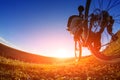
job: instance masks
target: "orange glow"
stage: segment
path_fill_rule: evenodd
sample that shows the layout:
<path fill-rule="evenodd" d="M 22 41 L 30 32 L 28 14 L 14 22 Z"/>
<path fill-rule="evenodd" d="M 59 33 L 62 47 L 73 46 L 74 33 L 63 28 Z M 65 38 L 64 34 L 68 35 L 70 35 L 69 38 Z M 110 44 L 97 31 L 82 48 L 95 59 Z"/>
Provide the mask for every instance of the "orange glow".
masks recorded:
<path fill-rule="evenodd" d="M 66 37 L 60 36 L 58 37 L 57 35 L 54 39 L 54 37 L 51 33 L 50 35 L 52 36 L 46 36 L 42 38 L 40 38 L 36 35 L 37 36 L 34 36 L 32 40 L 26 42 L 26 43 L 28 42 L 28 45 L 25 45 L 25 47 L 23 47 L 24 52 L 25 51 L 39 55 L 46 56 L 50 57 L 63 58 L 75 57 L 74 48 L 74 43 L 73 39 L 68 39 L 70 38 L 68 37 L 72 38 L 71 37 L 70 35 L 65 35 L 67 36 L 63 35 Z M 87 48 L 83 48 L 82 52 L 82 56 L 86 56 L 91 54 Z M 57 37 L 57 42 L 56 40 Z"/>
<path fill-rule="evenodd" d="M 73 50 L 69 50 L 61 48 L 59 49 L 58 49 L 51 53 L 54 53 L 50 55 L 47 56 L 49 56 L 59 58 L 64 58 L 75 57 L 74 50 L 73 48 Z M 82 48 L 82 56 L 86 56 L 91 55 L 90 51 L 86 48 Z"/>
<path fill-rule="evenodd" d="M 83 47 L 82 50 L 82 56 L 92 55 L 91 54 L 91 53 L 88 49 Z"/>
<path fill-rule="evenodd" d="M 56 50 L 54 55 L 53 56 L 57 58 L 65 58 L 72 57 L 74 56 L 70 54 L 69 50 L 63 49 L 62 48 L 57 50 Z"/>

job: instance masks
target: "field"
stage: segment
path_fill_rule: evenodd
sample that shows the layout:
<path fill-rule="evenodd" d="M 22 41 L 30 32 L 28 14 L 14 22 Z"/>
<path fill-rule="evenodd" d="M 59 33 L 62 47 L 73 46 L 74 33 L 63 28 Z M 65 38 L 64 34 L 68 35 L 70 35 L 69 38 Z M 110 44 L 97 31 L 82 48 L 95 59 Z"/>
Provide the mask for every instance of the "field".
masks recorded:
<path fill-rule="evenodd" d="M 7 59 L 3 57 L 0 57 L 0 80 L 119 80 L 120 78 L 120 65 L 119 63 L 115 64 L 107 64 L 100 62 L 93 57 L 92 56 L 90 57 L 81 59 L 81 61 L 79 62 L 73 62 L 65 63 L 47 64 L 37 64 L 25 63 L 17 60 Z"/>

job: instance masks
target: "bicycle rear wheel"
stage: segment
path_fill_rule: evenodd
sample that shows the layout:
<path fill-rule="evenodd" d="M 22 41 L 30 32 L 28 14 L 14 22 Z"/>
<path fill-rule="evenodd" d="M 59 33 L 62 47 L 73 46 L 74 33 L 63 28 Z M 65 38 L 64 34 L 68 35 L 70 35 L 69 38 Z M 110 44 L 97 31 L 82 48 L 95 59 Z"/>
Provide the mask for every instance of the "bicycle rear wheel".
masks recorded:
<path fill-rule="evenodd" d="M 101 36 L 101 43 L 103 43 L 99 46 L 101 46 L 99 51 L 96 50 L 94 46 L 93 48 L 93 44 L 90 44 L 89 47 L 90 50 L 93 55 L 98 59 L 102 61 L 110 63 L 111 62 L 120 62 L 120 44 L 119 46 L 120 42 L 120 27 L 119 22 L 120 24 L 119 20 L 120 22 L 120 9 L 117 8 L 120 7 L 120 0 L 108 0 L 110 1 L 106 0 L 87 0 L 86 4 L 87 8 L 86 9 L 86 14 L 85 12 L 87 20 L 86 26 L 87 24 L 89 30 L 90 21 L 90 17 L 88 16 L 92 14 L 99 15 L 100 15 L 101 19 L 102 18 L 100 14 L 103 10 L 108 12 L 110 16 L 111 15 L 115 21 L 114 25 L 113 26 L 113 32 L 116 33 L 117 37 L 118 35 L 118 40 L 114 41 L 111 40 L 111 36 L 108 35 L 106 31 L 106 28 L 103 34 Z M 93 22 L 95 23 L 91 26 L 96 29 L 92 29 L 94 33 L 96 33 L 94 32 L 98 30 L 95 28 L 99 28 L 100 26 L 101 20 L 95 22 Z M 96 44 L 98 44 L 97 42 Z"/>

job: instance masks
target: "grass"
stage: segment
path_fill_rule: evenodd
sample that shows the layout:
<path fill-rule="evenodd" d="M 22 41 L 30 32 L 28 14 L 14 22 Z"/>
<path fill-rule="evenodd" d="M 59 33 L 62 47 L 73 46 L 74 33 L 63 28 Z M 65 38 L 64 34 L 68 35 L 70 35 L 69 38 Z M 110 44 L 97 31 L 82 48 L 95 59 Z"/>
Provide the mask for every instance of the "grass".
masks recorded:
<path fill-rule="evenodd" d="M 119 55 L 120 49 L 120 31 L 118 31 L 117 34 L 118 38 L 119 37 L 116 41 L 112 42 L 111 43 L 106 49 L 104 52 L 106 55 Z"/>
<path fill-rule="evenodd" d="M 101 62 L 100 62 L 93 57 L 92 56 L 87 58 L 81 59 L 81 61 L 79 62 L 74 62 L 55 64 L 37 64 L 25 63 L 17 60 L 7 59 L 3 57 L 0 57 L 0 80 L 118 80 L 120 77 L 120 65 L 119 63 L 115 64 L 105 64 Z"/>

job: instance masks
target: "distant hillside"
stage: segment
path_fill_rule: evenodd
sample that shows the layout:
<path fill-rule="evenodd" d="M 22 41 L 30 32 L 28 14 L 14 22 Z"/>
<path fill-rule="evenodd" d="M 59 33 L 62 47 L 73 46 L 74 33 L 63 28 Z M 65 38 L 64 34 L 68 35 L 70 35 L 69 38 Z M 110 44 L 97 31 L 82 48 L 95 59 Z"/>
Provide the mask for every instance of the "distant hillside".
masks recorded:
<path fill-rule="evenodd" d="M 111 39 L 111 42 L 108 46 L 104 52 L 104 54 L 109 55 L 120 55 L 120 30 L 115 34 L 119 37 L 118 38 L 116 41 L 112 41 Z"/>
<path fill-rule="evenodd" d="M 38 64 L 45 63 L 52 63 L 63 62 L 71 60 L 72 59 L 57 59 L 55 58 L 42 56 L 30 53 L 25 52 L 23 51 L 17 50 L 13 48 L 7 46 L 0 43 L 0 56 L 2 56 L 8 58 L 22 61 L 32 63 L 40 63 Z"/>
<path fill-rule="evenodd" d="M 12 43 L 1 37 L 0 38 L 0 43 L 10 47 L 20 49 L 18 47 L 12 44 Z"/>

